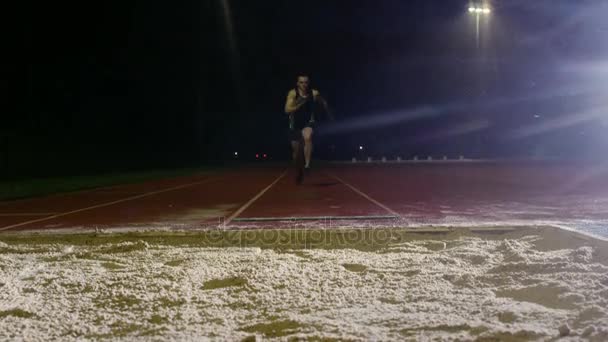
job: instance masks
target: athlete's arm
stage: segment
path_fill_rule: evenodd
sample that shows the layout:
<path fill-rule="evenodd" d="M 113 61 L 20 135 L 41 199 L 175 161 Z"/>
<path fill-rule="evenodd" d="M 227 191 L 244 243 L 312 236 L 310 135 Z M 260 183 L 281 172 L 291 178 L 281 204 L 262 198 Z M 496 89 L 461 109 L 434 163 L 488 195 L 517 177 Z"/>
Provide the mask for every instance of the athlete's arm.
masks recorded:
<path fill-rule="evenodd" d="M 316 101 L 322 106 L 324 111 L 329 118 L 330 120 L 334 120 L 334 118 L 332 113 L 330 110 L 326 100 L 322 97 L 318 91 L 314 90 L 313 89 L 313 94 Z"/>
<path fill-rule="evenodd" d="M 287 114 L 291 114 L 297 111 L 305 102 L 305 100 L 299 101 L 296 100 L 296 93 L 294 89 L 292 89 L 288 93 L 285 105 L 285 113 Z"/>

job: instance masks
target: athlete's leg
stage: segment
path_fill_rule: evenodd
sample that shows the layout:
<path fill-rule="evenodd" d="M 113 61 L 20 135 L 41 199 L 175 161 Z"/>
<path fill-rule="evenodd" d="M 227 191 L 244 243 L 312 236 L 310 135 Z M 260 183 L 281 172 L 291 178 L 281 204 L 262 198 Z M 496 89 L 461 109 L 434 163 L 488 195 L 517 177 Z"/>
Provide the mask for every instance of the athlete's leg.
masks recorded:
<path fill-rule="evenodd" d="M 299 146 L 299 142 L 295 140 L 293 140 L 291 141 L 292 153 L 292 160 L 295 161 L 296 159 L 296 155 L 298 151 Z"/>
<path fill-rule="evenodd" d="M 304 171 L 304 151 L 303 153 L 304 144 L 301 142 L 302 138 L 301 132 L 297 131 L 299 136 L 298 140 L 292 140 L 291 143 L 293 151 L 293 164 L 295 168 L 296 174 L 295 172 L 296 177 L 295 180 L 297 185 L 301 185 L 303 181 Z"/>
<path fill-rule="evenodd" d="M 306 127 L 302 130 L 302 134 L 304 141 L 304 145 L 305 163 L 305 167 L 309 167 L 311 159 L 312 151 L 313 147 L 312 142 L 312 137 L 313 131 L 312 127 Z"/>

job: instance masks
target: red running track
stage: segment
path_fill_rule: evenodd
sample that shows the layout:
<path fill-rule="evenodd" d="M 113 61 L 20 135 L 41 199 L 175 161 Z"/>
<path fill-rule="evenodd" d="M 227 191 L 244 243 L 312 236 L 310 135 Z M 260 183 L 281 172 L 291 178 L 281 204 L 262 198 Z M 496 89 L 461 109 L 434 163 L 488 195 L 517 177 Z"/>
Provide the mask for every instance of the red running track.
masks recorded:
<path fill-rule="evenodd" d="M 24 200 L 0 202 L 0 231 L 61 229 L 150 228 L 194 229 L 224 227 L 234 227 L 349 226 L 508 225 L 554 224 L 566 226 L 608 236 L 608 168 L 601 165 L 529 162 L 505 163 L 438 163 L 358 165 L 342 164 L 324 166 L 314 170 L 300 187 L 295 185 L 292 173 L 281 167 L 249 167 L 195 176 L 177 178 Z"/>

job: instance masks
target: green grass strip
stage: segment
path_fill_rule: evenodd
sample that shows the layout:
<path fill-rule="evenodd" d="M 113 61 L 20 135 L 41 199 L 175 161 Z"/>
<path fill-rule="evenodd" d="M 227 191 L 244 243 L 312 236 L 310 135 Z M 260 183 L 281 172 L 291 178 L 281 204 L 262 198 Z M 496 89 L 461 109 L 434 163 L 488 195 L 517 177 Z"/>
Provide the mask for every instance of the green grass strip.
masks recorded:
<path fill-rule="evenodd" d="M 116 185 L 125 184 L 131 184 L 154 180 L 198 174 L 211 172 L 211 168 L 187 168 L 181 169 L 155 170 L 136 172 L 102 174 L 98 175 L 68 177 L 46 178 L 0 182 L 0 201 L 49 195 Z"/>

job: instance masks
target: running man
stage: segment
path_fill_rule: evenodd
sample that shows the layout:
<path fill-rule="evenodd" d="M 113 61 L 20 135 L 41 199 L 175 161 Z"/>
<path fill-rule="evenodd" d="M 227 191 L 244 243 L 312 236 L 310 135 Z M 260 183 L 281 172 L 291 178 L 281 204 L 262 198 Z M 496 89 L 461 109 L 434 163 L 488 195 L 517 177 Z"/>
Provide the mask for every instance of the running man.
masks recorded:
<path fill-rule="evenodd" d="M 297 78 L 296 88 L 289 91 L 285 105 L 285 112 L 289 117 L 290 140 L 292 148 L 292 156 L 295 161 L 300 141 L 303 137 L 304 143 L 305 169 L 310 169 L 310 165 L 313 147 L 312 140 L 315 125 L 318 119 L 319 107 L 331 118 L 327 103 L 321 96 L 318 90 L 311 88 L 309 76 L 305 74 L 299 74 Z"/>

